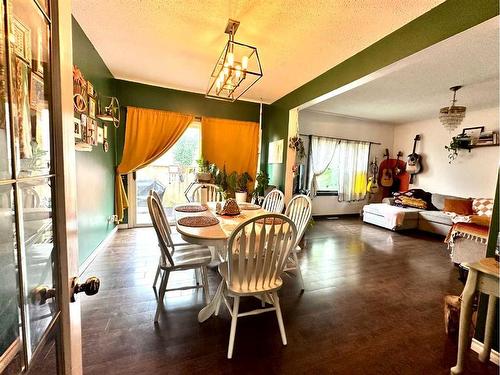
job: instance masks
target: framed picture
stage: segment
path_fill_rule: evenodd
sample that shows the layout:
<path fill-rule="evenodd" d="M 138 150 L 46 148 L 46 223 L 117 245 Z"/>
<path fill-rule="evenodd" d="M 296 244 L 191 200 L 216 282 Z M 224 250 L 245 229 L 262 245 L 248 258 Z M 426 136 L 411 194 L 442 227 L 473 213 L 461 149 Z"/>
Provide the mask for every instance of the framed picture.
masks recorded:
<path fill-rule="evenodd" d="M 88 117 L 87 118 L 87 143 L 91 145 L 96 146 L 98 145 L 97 138 L 98 137 L 97 130 L 97 121 Z"/>
<path fill-rule="evenodd" d="M 479 139 L 481 133 L 484 132 L 484 126 L 477 126 L 479 127 L 474 127 L 464 128 L 462 134 L 465 137 L 469 137 L 472 139 Z"/>
<path fill-rule="evenodd" d="M 85 114 L 81 114 L 80 118 L 81 130 L 81 138 L 82 142 L 88 142 L 87 137 L 87 117 Z"/>
<path fill-rule="evenodd" d="M 94 98 L 90 97 L 89 96 L 88 101 L 89 112 L 88 114 L 90 118 L 95 119 L 96 111 L 96 102 Z"/>
<path fill-rule="evenodd" d="M 35 110 L 42 109 L 44 100 L 44 83 L 43 79 L 35 73 L 31 71 L 30 88 L 30 107 Z"/>
<path fill-rule="evenodd" d="M 274 163 L 278 164 L 283 163 L 283 139 L 272 142 L 270 142 L 269 145 L 268 163 Z"/>
<path fill-rule="evenodd" d="M 74 120 L 74 137 L 81 140 L 82 136 L 82 130 L 81 123 L 80 119 L 75 117 Z"/>
<path fill-rule="evenodd" d="M 31 67 L 31 30 L 18 19 L 14 18 L 12 25 L 13 30 L 12 31 L 14 38 L 15 38 L 14 51 L 17 56 L 21 58 Z"/>
<path fill-rule="evenodd" d="M 87 81 L 87 92 L 88 96 L 93 97 L 97 96 L 95 94 L 94 88 L 91 82 L 89 81 Z"/>
<path fill-rule="evenodd" d="M 37 45 L 36 58 L 33 62 L 33 70 L 37 72 L 39 75 L 43 77 L 44 73 L 43 60 L 43 54 L 44 48 L 42 40 L 43 33 L 40 30 L 37 34 Z"/>
<path fill-rule="evenodd" d="M 98 126 L 97 127 L 97 140 L 98 144 L 102 144 L 104 140 L 104 131 L 102 127 Z"/>

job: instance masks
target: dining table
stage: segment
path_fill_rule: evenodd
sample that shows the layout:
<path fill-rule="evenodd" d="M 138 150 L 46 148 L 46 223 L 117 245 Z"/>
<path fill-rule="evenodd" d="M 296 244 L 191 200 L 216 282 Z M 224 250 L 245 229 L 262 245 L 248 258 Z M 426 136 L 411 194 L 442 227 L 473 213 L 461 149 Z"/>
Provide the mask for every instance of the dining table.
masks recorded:
<path fill-rule="evenodd" d="M 191 203 L 174 206 L 174 213 L 176 221 L 176 228 L 183 240 L 189 243 L 205 246 L 211 248 L 213 260 L 223 261 L 227 258 L 226 254 L 227 250 L 227 242 L 230 236 L 239 225 L 247 220 L 259 215 L 268 213 L 270 212 L 256 205 L 248 203 L 239 203 L 240 213 L 232 216 L 226 215 L 220 215 L 216 213 L 217 202 L 207 202 L 204 206 L 206 210 L 199 212 L 184 212 L 177 210 L 184 206 L 200 206 L 200 203 Z M 198 321 L 202 322 L 208 319 L 215 311 L 222 298 L 224 283 L 222 279 L 213 297 L 210 301 L 198 314 Z M 213 225 L 200 227 L 188 226 L 179 224 L 180 219 L 192 216 L 206 216 L 213 217 L 218 219 L 218 223 Z"/>

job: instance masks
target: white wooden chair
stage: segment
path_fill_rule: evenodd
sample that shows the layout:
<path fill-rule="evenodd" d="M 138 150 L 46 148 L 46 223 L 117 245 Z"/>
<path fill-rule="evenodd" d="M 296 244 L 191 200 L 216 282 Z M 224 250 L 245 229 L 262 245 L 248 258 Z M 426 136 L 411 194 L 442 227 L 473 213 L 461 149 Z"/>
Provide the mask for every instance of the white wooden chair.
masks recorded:
<path fill-rule="evenodd" d="M 275 213 L 282 213 L 284 206 L 284 195 L 280 190 L 276 189 L 274 189 L 265 196 L 262 206 L 262 208 L 268 211 Z"/>
<path fill-rule="evenodd" d="M 166 229 L 168 230 L 171 239 L 174 247 L 179 246 L 185 246 L 190 244 L 183 240 L 180 235 L 177 231 L 172 231 L 172 226 L 169 224 Z M 168 221 L 166 213 L 160 197 L 158 193 L 153 189 L 149 190 L 149 195 L 152 195 L 159 203 L 161 209 L 161 213 L 167 223 Z M 155 288 L 160 274 L 161 274 L 161 266 L 160 268 L 161 260 L 161 256 L 159 261 L 153 284 L 153 288 Z M 195 275 L 198 286 L 200 283 L 200 278 L 196 269 L 195 270 Z"/>
<path fill-rule="evenodd" d="M 288 217 L 295 223 L 298 232 L 295 245 L 292 250 L 285 268 L 285 272 L 294 271 L 299 279 L 301 287 L 301 290 L 304 290 L 304 284 L 300 267 L 298 260 L 297 253 L 302 250 L 298 244 L 303 236 L 312 215 L 312 201 L 307 195 L 295 195 L 290 201 L 287 207 L 285 214 Z"/>
<path fill-rule="evenodd" d="M 297 230 L 295 224 L 284 215 L 271 213 L 258 216 L 250 219 L 240 224 L 231 235 L 228 241 L 228 248 L 227 261 L 219 264 L 219 271 L 224 280 L 224 286 L 223 299 L 232 318 L 227 358 L 232 358 L 237 321 L 238 317 L 253 315 L 275 310 L 283 344 L 287 344 L 286 336 L 277 292 L 283 284 L 281 278 L 289 253 L 296 242 Z M 241 313 L 239 311 L 240 297 L 249 296 L 259 297 L 263 300 L 271 301 L 273 307 L 265 308 L 263 302 L 263 308 Z M 227 297 L 234 297 L 234 302 L 232 308 L 229 303 Z M 216 308 L 215 315 L 218 315 L 219 304 Z M 259 223 L 262 219 L 266 220 L 264 224 Z"/>
<path fill-rule="evenodd" d="M 223 202 L 223 197 L 221 192 L 218 186 L 214 184 L 210 184 L 206 183 L 208 184 L 200 184 L 196 187 L 194 189 L 190 199 L 188 200 L 191 202 L 201 202 L 201 188 L 206 186 L 207 190 L 207 201 L 219 202 Z"/>
<path fill-rule="evenodd" d="M 161 203 L 156 199 L 154 195 L 149 195 L 147 199 L 149 212 L 158 238 L 159 246 L 161 251 L 160 264 L 160 268 L 162 272 L 160 287 L 158 293 L 158 303 L 154 320 L 157 323 L 162 306 L 166 291 L 191 289 L 203 287 L 206 302 L 208 302 L 209 292 L 207 270 L 206 266 L 211 260 L 211 254 L 208 248 L 194 245 L 181 246 L 177 247 L 173 245 L 166 219 L 162 212 Z M 167 286 L 170 273 L 176 271 L 189 270 L 198 268 L 202 276 L 202 286 L 198 285 L 167 289 Z"/>

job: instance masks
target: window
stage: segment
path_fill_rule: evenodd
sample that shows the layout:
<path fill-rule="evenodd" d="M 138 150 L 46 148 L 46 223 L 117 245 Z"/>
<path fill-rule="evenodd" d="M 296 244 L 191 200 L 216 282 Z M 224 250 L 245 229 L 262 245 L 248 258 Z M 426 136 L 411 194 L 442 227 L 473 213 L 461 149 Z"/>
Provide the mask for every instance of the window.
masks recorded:
<path fill-rule="evenodd" d="M 333 158 L 325 172 L 321 175 L 317 177 L 317 184 L 318 188 L 317 195 L 337 195 L 339 187 L 339 165 L 340 153 L 338 149 L 337 149 L 334 154 Z"/>

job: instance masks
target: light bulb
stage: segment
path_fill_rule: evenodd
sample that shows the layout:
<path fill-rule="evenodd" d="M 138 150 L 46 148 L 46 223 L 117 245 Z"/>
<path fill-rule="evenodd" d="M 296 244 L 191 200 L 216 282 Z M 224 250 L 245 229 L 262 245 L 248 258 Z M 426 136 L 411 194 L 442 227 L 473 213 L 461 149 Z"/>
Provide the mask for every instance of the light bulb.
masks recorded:
<path fill-rule="evenodd" d="M 228 76 L 229 74 L 229 70 L 227 67 L 223 69 L 223 72 L 224 76 Z"/>
<path fill-rule="evenodd" d="M 233 67 L 234 63 L 234 54 L 231 52 L 230 51 L 227 55 L 227 60 L 228 66 Z"/>
<path fill-rule="evenodd" d="M 236 68 L 235 73 L 235 75 L 237 79 L 239 79 L 241 75 L 241 66 L 237 65 L 236 64 L 235 70 Z"/>
<path fill-rule="evenodd" d="M 247 70 L 248 66 L 248 58 L 247 56 L 243 56 L 242 59 L 242 68 L 243 70 Z"/>

